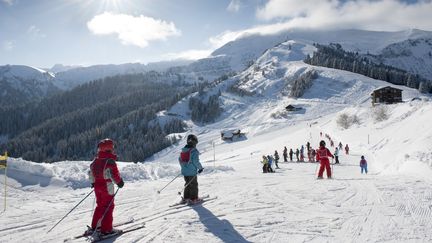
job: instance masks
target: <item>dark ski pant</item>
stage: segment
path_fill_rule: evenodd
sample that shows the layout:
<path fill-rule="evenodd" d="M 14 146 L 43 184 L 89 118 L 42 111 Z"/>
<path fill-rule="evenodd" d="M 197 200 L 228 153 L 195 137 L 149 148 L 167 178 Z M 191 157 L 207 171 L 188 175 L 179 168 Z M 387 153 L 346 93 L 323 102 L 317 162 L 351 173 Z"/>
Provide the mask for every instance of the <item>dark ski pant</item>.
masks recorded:
<path fill-rule="evenodd" d="M 359 166 L 361 167 L 361 171 L 362 175 L 364 171 L 366 174 L 368 173 L 367 166 L 368 165 L 363 165 Z"/>
<path fill-rule="evenodd" d="M 185 184 L 184 194 L 183 197 L 185 199 L 190 199 L 192 200 L 198 198 L 198 185 L 197 176 L 184 176 Z M 186 186 L 187 185 L 188 183 L 188 186 Z"/>
<path fill-rule="evenodd" d="M 264 164 L 262 168 L 263 169 L 263 173 L 267 173 L 268 171 L 267 164 Z"/>
<path fill-rule="evenodd" d="M 338 156 L 335 156 L 335 163 L 338 164 L 339 164 Z"/>
<path fill-rule="evenodd" d="M 287 156 L 288 155 L 284 154 L 284 162 L 287 162 Z"/>

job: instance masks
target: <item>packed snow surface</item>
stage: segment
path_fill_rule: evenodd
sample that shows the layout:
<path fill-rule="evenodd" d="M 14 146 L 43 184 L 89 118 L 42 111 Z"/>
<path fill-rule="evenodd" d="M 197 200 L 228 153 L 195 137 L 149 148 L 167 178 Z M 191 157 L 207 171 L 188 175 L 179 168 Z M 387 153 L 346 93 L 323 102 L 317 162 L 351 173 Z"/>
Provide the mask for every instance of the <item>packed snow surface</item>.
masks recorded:
<path fill-rule="evenodd" d="M 348 72 L 307 65 L 299 60 L 313 49 L 310 44 L 299 41 L 283 43 L 266 51 L 258 62 L 242 73 L 213 88 L 222 91 L 221 102 L 225 111 L 216 122 L 208 125 L 198 125 L 189 121 L 190 131 L 182 136 L 193 133 L 199 138 L 198 148 L 204 172 L 198 176 L 200 194 L 218 198 L 193 207 L 170 208 L 169 205 L 179 201 L 184 182 L 182 176 L 175 180 L 159 194 L 160 190 L 179 174 L 180 169 L 177 160 L 183 141 L 162 151 L 143 163 L 117 162 L 126 185 L 116 195 L 114 223 L 134 218 L 135 222 L 122 228 L 145 224 L 144 228 L 105 242 L 432 242 L 432 190 L 432 129 L 430 125 L 432 106 L 430 98 L 413 89 L 397 86 L 403 90 L 404 103 L 371 107 L 370 94 L 376 88 L 393 85 Z M 46 232 L 84 197 L 91 191 L 87 177 L 90 161 L 67 161 L 51 164 L 41 164 L 10 158 L 8 169 L 7 211 L 0 213 L 0 242 L 61 242 L 65 239 L 82 233 L 90 223 L 94 206 L 94 195 L 87 199 L 51 232 Z M 284 147 L 296 149 L 309 142 L 315 149 L 321 139 L 330 144 L 325 134 L 329 135 L 336 143 L 349 144 L 349 154 L 340 153 L 341 165 L 333 165 L 333 179 L 316 180 L 318 164 L 310 162 L 283 162 L 282 151 Z M 317 71 L 318 77 L 300 99 L 289 98 L 285 92 L 290 86 L 290 80 L 310 70 Z M 276 149 L 282 159 L 275 173 L 262 173 L 261 156 L 273 154 Z M 187 100 L 183 100 L 167 111 L 159 113 L 160 118 L 166 115 L 188 118 Z M 245 137 L 232 141 L 220 140 L 220 131 L 240 128 Z M 243 97 L 225 91 L 226 86 L 240 80 L 242 90 L 250 91 L 253 95 Z M 357 118 L 348 128 L 341 128 L 337 122 L 341 115 Z M 361 174 L 359 164 L 361 154 L 368 160 L 369 174 Z M 290 104 L 303 109 L 290 113 L 284 109 Z M 3 173 L 0 177 L 0 188 L 5 185 Z"/>

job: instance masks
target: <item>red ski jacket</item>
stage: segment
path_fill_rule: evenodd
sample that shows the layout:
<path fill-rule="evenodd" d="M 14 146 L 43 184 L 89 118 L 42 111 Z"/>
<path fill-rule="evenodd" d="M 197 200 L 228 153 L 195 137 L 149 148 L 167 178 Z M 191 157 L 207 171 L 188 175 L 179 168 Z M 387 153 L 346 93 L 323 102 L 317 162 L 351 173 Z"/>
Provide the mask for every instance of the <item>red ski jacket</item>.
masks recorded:
<path fill-rule="evenodd" d="M 330 157 L 334 158 L 333 154 L 328 149 L 324 147 L 320 147 L 320 148 L 316 150 L 316 160 L 322 162 L 329 162 L 329 157 Z"/>
<path fill-rule="evenodd" d="M 106 152 L 98 152 L 98 154 L 90 166 L 90 173 L 89 171 L 90 182 L 94 184 L 95 190 L 99 190 L 102 189 L 103 191 L 107 191 L 109 195 L 114 195 L 114 184 L 112 183 L 118 184 L 122 180 L 115 161 L 118 157 L 114 154 Z"/>

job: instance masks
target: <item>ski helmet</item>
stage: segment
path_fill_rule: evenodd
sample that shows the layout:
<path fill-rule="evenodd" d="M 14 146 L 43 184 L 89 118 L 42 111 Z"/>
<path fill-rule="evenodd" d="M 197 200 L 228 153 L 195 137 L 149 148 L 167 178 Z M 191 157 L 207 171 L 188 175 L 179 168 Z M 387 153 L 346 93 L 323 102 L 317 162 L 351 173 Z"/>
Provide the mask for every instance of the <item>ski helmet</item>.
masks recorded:
<path fill-rule="evenodd" d="M 114 142 L 110 139 L 107 138 L 102 140 L 98 143 L 98 151 L 108 152 L 112 152 L 114 149 Z"/>
<path fill-rule="evenodd" d="M 319 145 L 324 147 L 326 144 L 324 140 L 321 140 L 319 144 Z"/>
<path fill-rule="evenodd" d="M 195 135 L 191 134 L 189 136 L 188 134 L 187 140 L 187 144 L 194 145 L 196 145 L 198 143 L 198 139 Z"/>

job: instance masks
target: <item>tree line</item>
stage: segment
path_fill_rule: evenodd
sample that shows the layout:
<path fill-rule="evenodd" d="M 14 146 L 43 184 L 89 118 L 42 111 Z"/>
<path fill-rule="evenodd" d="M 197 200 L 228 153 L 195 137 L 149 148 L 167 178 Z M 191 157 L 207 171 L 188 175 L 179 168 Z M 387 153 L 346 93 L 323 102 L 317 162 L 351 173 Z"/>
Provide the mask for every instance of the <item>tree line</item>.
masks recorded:
<path fill-rule="evenodd" d="M 156 115 L 159 111 L 168 109 L 184 97 L 198 90 L 197 86 L 188 84 L 174 76 L 156 72 L 149 72 L 142 74 L 134 74 L 120 75 L 90 82 L 77 87 L 70 91 L 44 99 L 36 104 L 28 104 L 10 108 L 1 108 L 0 113 L 9 115 L 0 117 L 0 127 L 2 135 L 6 135 L 8 139 L 6 143 L 0 145 L 1 150 L 7 149 L 12 156 L 35 161 L 44 161 L 49 162 L 63 160 L 88 160 L 94 155 L 97 142 L 101 139 L 108 137 L 116 140 L 116 151 L 124 161 L 141 161 L 175 142 L 175 138 L 171 139 L 166 136 L 171 133 L 183 132 L 186 126 L 184 122 L 176 118 L 169 119 L 163 127 L 157 122 Z"/>
<path fill-rule="evenodd" d="M 311 65 L 320 66 L 344 70 L 360 74 L 375 79 L 386 81 L 393 84 L 405 86 L 418 89 L 421 93 L 432 93 L 432 85 L 430 80 L 427 80 L 419 75 L 413 74 L 401 69 L 396 68 L 382 63 L 377 64 L 371 61 L 370 59 L 355 52 L 349 52 L 344 50 L 340 44 L 332 43 L 328 45 L 316 44 L 313 45 L 318 49 L 311 58 L 308 54 L 304 61 L 304 62 Z"/>

